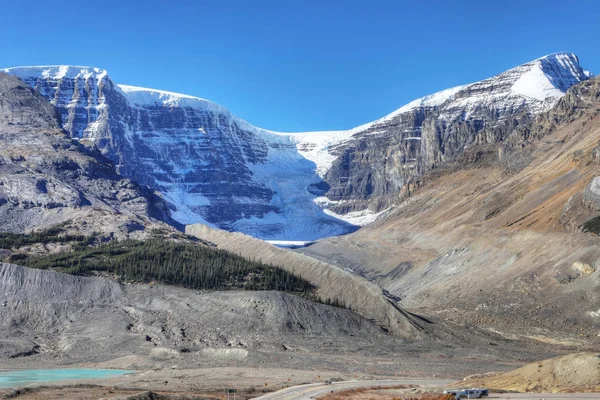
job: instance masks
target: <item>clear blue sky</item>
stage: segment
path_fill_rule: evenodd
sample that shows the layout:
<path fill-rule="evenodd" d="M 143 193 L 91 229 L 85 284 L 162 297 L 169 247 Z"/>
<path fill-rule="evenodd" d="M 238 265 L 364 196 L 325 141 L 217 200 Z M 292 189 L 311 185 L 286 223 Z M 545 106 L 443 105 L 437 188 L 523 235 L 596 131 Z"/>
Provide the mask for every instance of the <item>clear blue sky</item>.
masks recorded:
<path fill-rule="evenodd" d="M 600 73 L 600 2 L 593 0 L 412 1 L 264 0 L 134 0 L 72 1 L 23 0 L 4 3 L 0 11 L 0 66 L 59 64 L 89 65 L 106 68 L 114 82 L 186 93 L 218 102 L 255 125 L 274 130 L 289 131 L 344 129 L 377 119 L 416 98 L 445 88 L 478 80 L 552 52 L 573 51 L 578 55 L 583 66 L 595 73 Z"/>

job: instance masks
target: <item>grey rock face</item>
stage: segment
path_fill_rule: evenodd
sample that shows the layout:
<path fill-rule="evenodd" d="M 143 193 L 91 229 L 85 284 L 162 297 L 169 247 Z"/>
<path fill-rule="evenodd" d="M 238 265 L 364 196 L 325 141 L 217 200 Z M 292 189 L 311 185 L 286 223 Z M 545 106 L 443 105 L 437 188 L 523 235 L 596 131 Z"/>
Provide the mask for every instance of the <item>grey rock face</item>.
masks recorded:
<path fill-rule="evenodd" d="M 199 196 L 210 200 L 196 204 L 192 201 L 185 205 L 191 212 L 202 216 L 209 222 L 225 227 L 247 215 L 263 217 L 266 213 L 280 211 L 270 203 L 273 193 L 271 189 L 255 181 L 248 164 L 264 163 L 268 151 L 266 143 L 250 132 L 241 128 L 223 113 L 187 107 L 169 109 L 161 105 L 140 105 L 129 110 L 133 117 L 128 129 L 134 132 L 130 141 L 121 146 L 123 157 L 121 173 L 137 181 L 155 188 L 171 197 L 190 197 Z M 172 199 L 181 209 L 185 200 Z"/>
<path fill-rule="evenodd" d="M 21 232 L 36 228 L 42 228 L 61 222 L 76 219 L 81 223 L 89 224 L 89 229 L 107 233 L 118 232 L 118 225 L 134 219 L 147 227 L 154 223 L 151 215 L 158 216 L 161 202 L 153 193 L 121 177 L 116 173 L 113 165 L 96 150 L 88 148 L 68 138 L 61 128 L 57 113 L 52 105 L 16 78 L 0 72 L 0 219 L 3 231 Z M 109 219 L 113 220 L 103 228 L 99 223 L 104 219 Z"/>
<path fill-rule="evenodd" d="M 588 78 L 574 54 L 560 53 L 541 58 L 480 82 L 446 90 L 414 101 L 382 119 L 348 131 L 285 135 L 256 128 L 234 116 L 225 108 L 205 100 L 175 93 L 113 84 L 104 70 L 82 67 L 55 67 L 13 68 L 6 71 L 20 78 L 55 105 L 60 112 L 64 127 L 71 137 L 93 142 L 105 156 L 115 163 L 120 174 L 161 192 L 169 204 L 173 218 L 183 224 L 206 223 L 268 239 L 309 240 L 348 232 L 372 213 L 367 207 L 377 209 L 386 207 L 407 183 L 431 169 L 458 156 L 469 146 L 503 142 L 515 131 L 530 123 L 536 115 L 552 107 L 570 86 Z M 328 208 L 335 211 L 338 215 L 323 211 Z M 359 215 L 348 213 L 360 209 Z"/>
<path fill-rule="evenodd" d="M 20 132 L 24 129 L 32 131 L 42 130 L 49 131 L 57 130 L 61 129 L 56 110 L 46 101 L 41 97 L 36 95 L 28 88 L 12 79 L 4 78 L 0 80 L 0 130 L 5 133 L 11 133 Z"/>
<path fill-rule="evenodd" d="M 24 80 L 42 94 L 50 97 L 61 113 L 71 137 L 91 139 L 102 152 L 117 165 L 118 172 L 143 185 L 147 185 L 173 197 L 201 195 L 210 197 L 212 201 L 206 204 L 188 204 L 192 212 L 204 216 L 208 222 L 229 223 L 241 218 L 246 214 L 260 216 L 276 209 L 269 205 L 272 193 L 269 189 L 254 182 L 247 164 L 263 161 L 266 155 L 266 145 L 235 124 L 220 110 L 211 111 L 192 107 L 166 107 L 160 103 L 142 104 L 131 104 L 124 93 L 109 79 L 104 71 L 94 71 L 90 74 L 78 73 L 75 77 L 59 75 L 51 79 Z M 249 200 L 243 203 L 235 202 L 234 198 L 244 198 Z M 172 198 L 172 204 L 183 202 Z"/>
<path fill-rule="evenodd" d="M 240 128 L 218 108 L 214 111 L 192 107 L 166 107 L 160 103 L 140 104 L 131 104 L 123 91 L 116 87 L 103 70 L 72 67 L 56 67 L 49 76 L 30 76 L 28 72 L 18 75 L 22 80 L 53 103 L 60 112 L 65 130 L 74 138 L 89 139 L 110 159 L 117 165 L 118 172 L 140 183 L 174 195 L 208 195 L 213 201 L 207 204 L 190 205 L 191 211 L 206 217 L 208 222 L 232 222 L 246 214 L 260 216 L 276 208 L 268 205 L 272 195 L 270 190 L 253 182 L 247 162 L 254 163 L 264 160 L 267 151 L 265 143 L 254 138 L 251 133 Z M 234 197 L 249 199 L 247 203 L 236 203 Z"/>
<path fill-rule="evenodd" d="M 199 222 L 213 224 L 225 229 L 244 231 L 263 238 L 297 238 L 307 240 L 349 232 L 353 226 L 328 215 L 312 200 L 316 197 L 308 188 L 323 181 L 314 171 L 314 165 L 299 155 L 292 138 L 256 128 L 235 117 L 227 109 L 205 100 L 162 91 L 114 85 L 103 70 L 82 67 L 42 67 L 38 68 L 18 68 L 8 70 L 50 101 L 59 110 L 69 135 L 84 142 L 91 142 L 116 165 L 119 173 L 139 183 L 160 191 L 169 204 L 172 217 L 183 224 Z"/>
<path fill-rule="evenodd" d="M 583 199 L 586 204 L 594 211 L 600 211 L 600 177 L 595 177 L 586 188 L 584 192 Z"/>
<path fill-rule="evenodd" d="M 502 142 L 517 128 L 531 122 L 537 114 L 552 107 L 569 87 L 588 78 L 580 66 L 576 55 L 564 53 L 549 56 L 512 69 L 494 77 L 472 84 L 448 90 L 419 100 L 406 106 L 387 117 L 354 134 L 351 140 L 334 150 L 338 156 L 324 178 L 331 187 L 326 196 L 335 200 L 368 199 L 379 196 L 395 195 L 407 182 L 444 162 L 452 159 L 463 152 L 465 148 L 472 145 Z M 534 81 L 537 77 L 545 81 L 545 86 Z"/>

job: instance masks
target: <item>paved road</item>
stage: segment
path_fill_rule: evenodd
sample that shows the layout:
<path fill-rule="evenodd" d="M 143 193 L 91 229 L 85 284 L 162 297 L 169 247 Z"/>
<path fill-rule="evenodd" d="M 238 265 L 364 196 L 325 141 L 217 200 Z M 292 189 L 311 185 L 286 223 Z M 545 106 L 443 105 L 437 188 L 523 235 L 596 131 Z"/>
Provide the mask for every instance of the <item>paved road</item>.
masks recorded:
<path fill-rule="evenodd" d="M 326 384 L 320 383 L 303 385 L 291 387 L 255 398 L 254 400 L 307 400 L 334 391 L 339 391 L 347 389 L 366 387 L 406 385 L 410 384 L 413 385 L 442 387 L 455 381 L 430 379 L 401 379 L 399 380 L 374 380 L 333 382 L 332 384 Z M 600 400 L 600 393 L 578 394 L 580 393 L 566 394 L 526 393 L 492 394 L 487 399 L 534 400 Z"/>
<path fill-rule="evenodd" d="M 402 379 L 398 380 L 378 380 L 348 381 L 334 382 L 331 384 L 326 384 L 320 383 L 296 386 L 288 388 L 272 393 L 264 395 L 253 400 L 295 400 L 310 399 L 320 395 L 328 393 L 332 391 L 337 391 L 356 388 L 382 386 L 408 385 L 408 384 L 424 386 L 435 386 L 440 387 L 455 382 L 448 380 L 424 379 Z"/>
<path fill-rule="evenodd" d="M 549 400 L 596 400 L 600 399 L 600 393 L 590 393 L 584 394 L 580 393 L 566 394 L 559 394 L 537 393 L 528 393 L 524 394 L 518 393 L 520 394 L 491 394 L 489 399 L 500 399 L 523 400 L 542 400 L 540 399 Z"/>

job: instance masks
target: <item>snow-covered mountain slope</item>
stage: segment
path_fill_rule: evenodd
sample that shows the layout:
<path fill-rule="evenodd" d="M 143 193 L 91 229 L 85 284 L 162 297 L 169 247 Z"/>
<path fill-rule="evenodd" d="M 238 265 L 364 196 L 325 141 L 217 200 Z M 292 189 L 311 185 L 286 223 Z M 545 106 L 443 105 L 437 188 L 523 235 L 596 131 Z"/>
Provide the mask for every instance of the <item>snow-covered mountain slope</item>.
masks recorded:
<path fill-rule="evenodd" d="M 69 66 L 19 67 L 2 70 L 20 78 L 53 103 L 60 112 L 64 127 L 74 138 L 93 141 L 117 166 L 120 173 L 161 192 L 170 205 L 174 219 L 185 224 L 200 222 L 266 239 L 289 240 L 311 240 L 344 233 L 374 219 L 377 214 L 365 208 L 376 197 L 395 194 L 414 177 L 459 153 L 469 144 L 502 140 L 510 126 L 551 107 L 570 86 L 588 77 L 572 53 L 560 53 L 541 58 L 480 82 L 450 89 L 419 99 L 376 121 L 345 131 L 284 134 L 255 127 L 231 114 L 226 108 L 204 99 L 165 91 L 114 84 L 105 71 L 97 68 Z"/>
<path fill-rule="evenodd" d="M 316 173 L 315 164 L 298 153 L 294 137 L 259 129 L 234 116 L 224 107 L 203 99 L 164 91 L 114 84 L 103 69 L 83 67 L 49 66 L 13 68 L 4 71 L 17 76 L 44 96 L 59 110 L 65 128 L 73 138 L 93 141 L 116 165 L 121 174 L 160 191 L 170 205 L 173 218 L 183 224 L 204 223 L 232 230 L 238 230 L 265 239 L 308 240 L 354 231 L 355 226 L 325 213 L 313 200 L 321 193 L 311 189 L 323 181 Z"/>
<path fill-rule="evenodd" d="M 402 188 L 426 171 L 462 153 L 467 146 L 477 144 L 501 142 L 517 126 L 531 122 L 536 115 L 551 108 L 564 94 L 569 87 L 590 77 L 580 66 L 578 58 L 573 53 L 557 53 L 540 58 L 479 82 L 453 88 L 419 99 L 376 121 L 353 130 L 352 134 L 341 142 L 328 147 L 329 160 L 321 156 L 321 163 L 329 163 L 323 176 L 330 187 L 327 198 L 341 202 L 333 208 L 337 213 L 344 213 L 363 208 L 377 201 L 384 208 L 394 199 Z M 318 153 L 319 149 L 312 149 L 312 153 Z"/>
<path fill-rule="evenodd" d="M 338 157 L 340 152 L 335 149 L 344 144 L 348 144 L 354 136 L 383 134 L 390 130 L 390 125 L 394 125 L 394 133 L 400 135 L 404 141 L 422 140 L 419 130 L 423 117 L 416 119 L 416 126 L 408 126 L 399 131 L 398 120 L 410 120 L 409 115 L 434 110 L 442 111 L 434 118 L 445 120 L 459 119 L 468 120 L 480 114 L 482 110 L 489 110 L 497 114 L 486 119 L 502 118 L 523 111 L 535 114 L 549 110 L 569 87 L 589 78 L 591 74 L 580 67 L 578 58 L 572 53 L 558 53 L 548 55 L 509 70 L 503 73 L 483 81 L 451 88 L 414 100 L 382 118 L 349 130 L 299 133 L 295 134 L 299 150 L 303 155 L 317 164 L 317 170 L 320 176 L 324 176 Z"/>

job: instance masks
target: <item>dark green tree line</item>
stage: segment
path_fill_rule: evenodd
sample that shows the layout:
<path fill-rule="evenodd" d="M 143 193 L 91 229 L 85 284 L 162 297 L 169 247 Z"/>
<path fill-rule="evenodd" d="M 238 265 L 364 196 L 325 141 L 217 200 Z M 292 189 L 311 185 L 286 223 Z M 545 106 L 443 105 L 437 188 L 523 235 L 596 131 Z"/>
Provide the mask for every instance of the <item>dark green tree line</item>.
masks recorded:
<path fill-rule="evenodd" d="M 113 241 L 95 246 L 84 246 L 79 243 L 70 251 L 29 258 L 18 262 L 29 267 L 46 269 L 51 268 L 72 274 L 85 275 L 93 271 L 104 271 L 115 275 L 123 281 L 148 281 L 155 280 L 162 283 L 196 289 L 221 290 L 237 289 L 256 290 L 274 290 L 301 293 L 309 295 L 313 292 L 314 288 L 309 282 L 280 268 L 244 258 L 238 255 L 222 250 L 202 245 L 190 243 L 179 243 L 158 239 L 152 239 L 145 241 L 131 240 Z"/>

